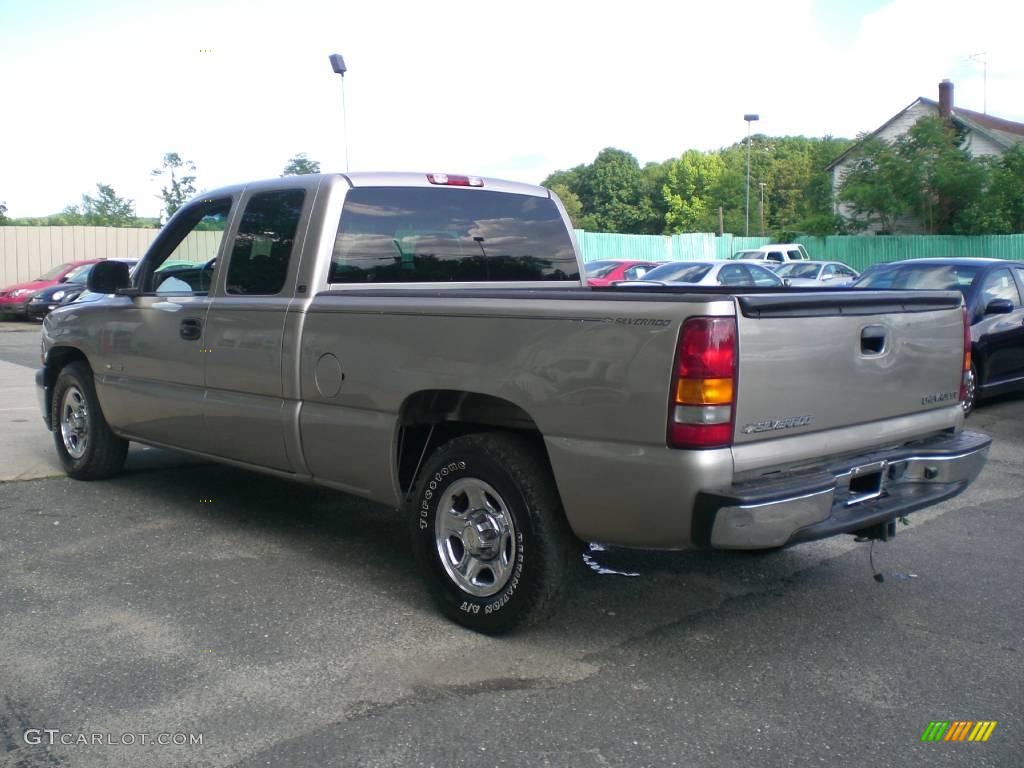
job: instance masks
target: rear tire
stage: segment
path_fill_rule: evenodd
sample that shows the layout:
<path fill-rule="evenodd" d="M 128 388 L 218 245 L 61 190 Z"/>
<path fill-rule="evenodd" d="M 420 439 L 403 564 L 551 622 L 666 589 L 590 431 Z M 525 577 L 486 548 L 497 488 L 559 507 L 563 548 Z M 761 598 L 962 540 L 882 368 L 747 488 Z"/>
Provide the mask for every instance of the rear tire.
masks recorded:
<path fill-rule="evenodd" d="M 972 361 L 969 373 L 970 378 L 967 388 L 967 396 L 962 405 L 965 417 L 970 415 L 977 405 L 979 381 L 977 369 Z"/>
<path fill-rule="evenodd" d="M 425 464 L 417 480 L 410 510 L 413 546 L 417 565 L 437 606 L 448 618 L 477 632 L 495 634 L 538 621 L 554 610 L 567 582 L 579 546 L 566 521 L 551 471 L 538 444 L 518 435 L 494 432 L 460 436 L 438 448 Z"/>
<path fill-rule="evenodd" d="M 86 363 L 78 361 L 66 365 L 57 376 L 51 406 L 51 421 L 57 453 L 66 474 L 75 479 L 92 480 L 109 477 L 121 471 L 127 455 L 128 441 L 118 437 L 111 431 L 102 412 L 95 390 L 92 372 Z"/>

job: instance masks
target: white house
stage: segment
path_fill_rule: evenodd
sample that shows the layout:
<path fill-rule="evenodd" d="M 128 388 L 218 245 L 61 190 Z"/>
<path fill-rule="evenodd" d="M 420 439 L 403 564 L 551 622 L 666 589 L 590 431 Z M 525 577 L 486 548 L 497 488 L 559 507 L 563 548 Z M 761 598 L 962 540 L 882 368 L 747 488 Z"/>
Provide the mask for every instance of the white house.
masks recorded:
<path fill-rule="evenodd" d="M 891 142 L 907 132 L 919 119 L 929 116 L 937 116 L 949 118 L 964 131 L 964 147 L 973 156 L 1000 155 L 1014 145 L 1024 142 L 1024 124 L 1006 120 L 982 113 L 953 106 L 953 83 L 946 79 L 939 83 L 939 101 L 935 101 L 924 97 L 919 97 L 868 136 Z M 858 149 L 862 142 L 858 142 L 838 157 L 825 169 L 832 173 L 833 200 L 836 201 L 839 188 L 847 171 L 855 161 Z M 904 220 L 898 223 L 901 232 L 920 232 L 920 226 L 912 220 Z M 845 204 L 834 202 L 834 212 L 845 219 L 850 217 L 850 211 Z M 864 234 L 890 234 L 879 230 L 877 226 L 870 226 Z"/>

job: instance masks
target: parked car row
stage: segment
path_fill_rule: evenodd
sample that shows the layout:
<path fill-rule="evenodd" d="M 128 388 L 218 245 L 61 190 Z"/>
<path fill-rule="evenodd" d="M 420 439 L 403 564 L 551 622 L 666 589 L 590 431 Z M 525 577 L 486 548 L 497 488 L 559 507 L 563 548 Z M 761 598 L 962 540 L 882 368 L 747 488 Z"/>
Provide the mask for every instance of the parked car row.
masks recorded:
<path fill-rule="evenodd" d="M 87 294 L 86 284 L 90 273 L 95 265 L 105 260 L 95 259 L 64 263 L 31 281 L 10 286 L 0 291 L 0 317 L 12 317 L 16 319 L 42 320 L 50 311 L 78 300 Z M 162 265 L 158 272 L 165 277 L 162 293 L 174 292 L 176 285 L 184 285 L 183 290 L 205 290 L 207 286 L 201 284 L 208 279 L 212 269 L 212 262 L 200 263 L 177 260 Z M 109 259 L 125 263 L 131 270 L 137 263 L 138 259 Z M 177 278 L 185 283 L 176 283 L 169 278 Z"/>
<path fill-rule="evenodd" d="M 588 264 L 588 280 L 592 286 L 611 285 L 624 288 L 649 287 L 653 284 L 668 286 L 738 286 L 768 288 L 832 287 L 845 289 L 900 290 L 958 290 L 963 296 L 970 329 L 972 351 L 964 409 L 969 413 L 980 398 L 1013 391 L 1024 391 L 1024 262 L 983 258 L 942 258 L 918 259 L 873 265 L 860 274 L 841 262 L 795 259 L 779 262 L 738 255 L 731 260 L 672 262 L 660 263 L 608 260 L 591 263 L 601 266 L 592 273 Z"/>
<path fill-rule="evenodd" d="M 74 268 L 63 277 L 60 282 L 37 291 L 28 302 L 26 308 L 26 316 L 33 320 L 41 320 L 51 311 L 59 306 L 71 303 L 86 291 L 86 283 L 89 274 L 97 262 L 91 262 Z M 116 259 L 127 264 L 131 267 L 137 263 L 137 259 Z"/>
<path fill-rule="evenodd" d="M 38 293 L 43 290 L 66 282 L 69 274 L 81 267 L 97 263 L 98 259 L 67 262 L 59 265 L 46 273 L 32 280 L 6 287 L 0 291 L 0 316 L 12 316 L 16 318 L 24 318 L 28 316 L 28 306 L 32 298 Z"/>

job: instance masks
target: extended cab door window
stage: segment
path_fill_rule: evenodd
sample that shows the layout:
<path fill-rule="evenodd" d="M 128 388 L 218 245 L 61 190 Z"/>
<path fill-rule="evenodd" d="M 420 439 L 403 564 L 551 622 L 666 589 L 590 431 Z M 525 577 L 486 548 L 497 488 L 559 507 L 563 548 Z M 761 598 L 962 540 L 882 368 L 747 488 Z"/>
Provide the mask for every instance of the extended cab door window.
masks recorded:
<path fill-rule="evenodd" d="M 286 281 L 305 195 L 303 189 L 288 189 L 256 194 L 249 200 L 241 219 L 229 259 L 225 290 L 228 295 L 272 296 L 280 293 Z"/>
<path fill-rule="evenodd" d="M 293 297 L 294 274 L 304 228 L 302 220 L 306 191 L 296 187 L 255 193 L 246 200 L 233 240 L 227 248 L 225 278 L 219 281 L 207 315 L 205 334 L 207 347 L 205 377 L 207 396 L 204 402 L 204 414 L 209 434 L 209 452 L 230 459 L 286 471 L 294 470 L 286 447 L 288 418 L 282 381 L 283 349 L 294 355 L 293 348 L 285 343 L 285 327 L 289 304 Z"/>

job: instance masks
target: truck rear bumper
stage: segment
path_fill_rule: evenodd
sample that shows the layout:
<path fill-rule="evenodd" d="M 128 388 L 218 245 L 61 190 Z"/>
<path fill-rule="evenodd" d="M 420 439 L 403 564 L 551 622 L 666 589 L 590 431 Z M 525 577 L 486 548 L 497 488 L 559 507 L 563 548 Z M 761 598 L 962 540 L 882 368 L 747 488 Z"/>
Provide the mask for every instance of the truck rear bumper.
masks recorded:
<path fill-rule="evenodd" d="M 856 533 L 957 495 L 971 484 L 984 467 L 991 441 L 988 436 L 968 431 L 953 435 L 943 435 L 887 451 L 877 451 L 849 458 L 811 474 L 775 479 L 763 479 L 698 493 L 693 518 L 693 540 L 696 545 L 728 549 L 758 549 L 779 547 L 843 533 Z"/>

